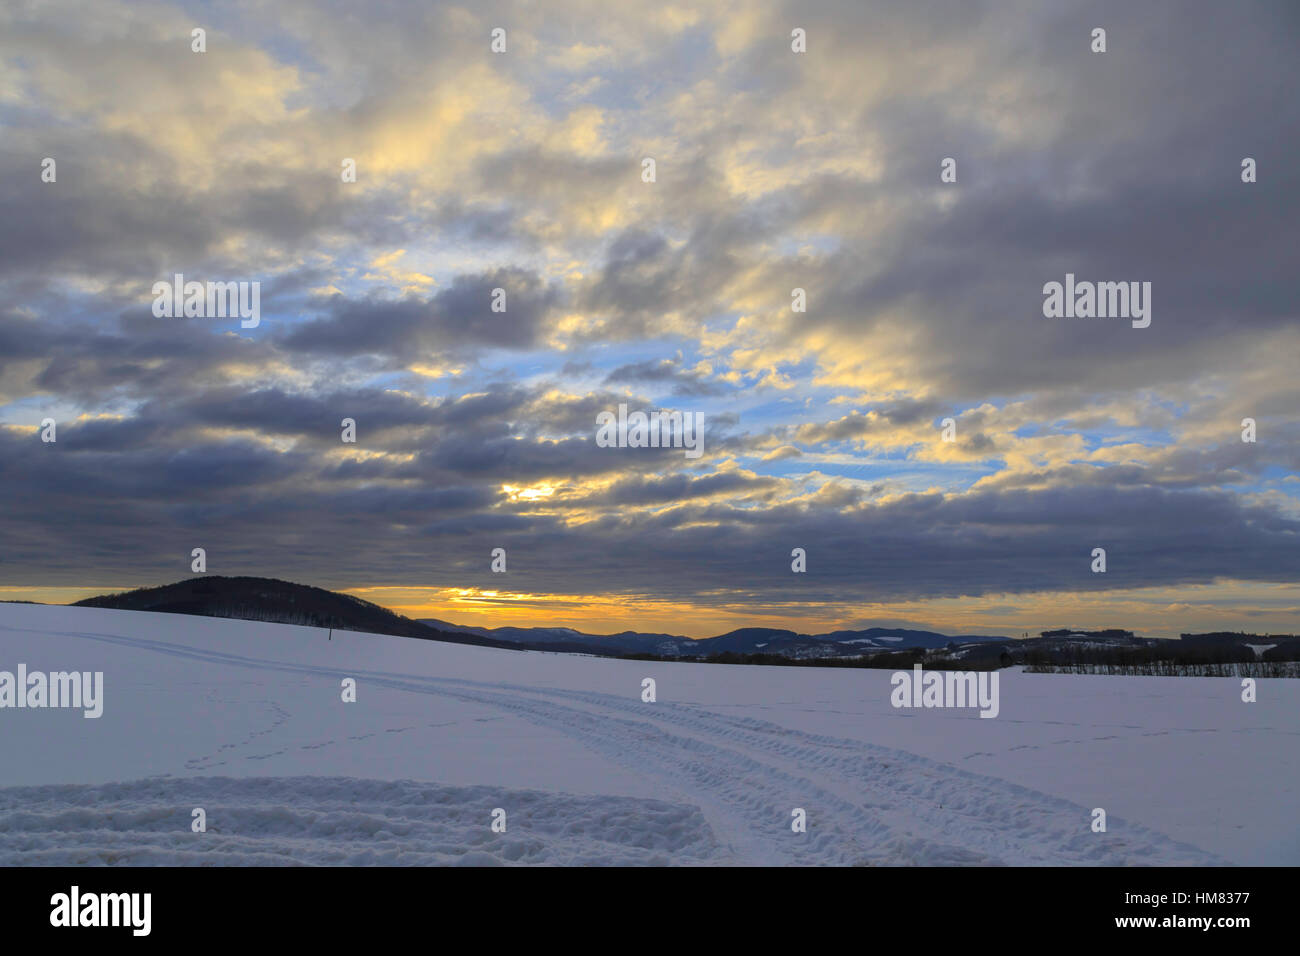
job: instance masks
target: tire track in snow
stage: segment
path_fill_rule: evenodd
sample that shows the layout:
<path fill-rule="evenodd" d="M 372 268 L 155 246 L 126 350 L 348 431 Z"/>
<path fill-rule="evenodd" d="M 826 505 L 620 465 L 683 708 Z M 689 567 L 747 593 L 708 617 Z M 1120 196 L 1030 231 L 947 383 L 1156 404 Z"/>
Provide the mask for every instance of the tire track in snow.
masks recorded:
<path fill-rule="evenodd" d="M 797 731 L 756 718 L 717 713 L 694 705 L 652 704 L 591 692 L 548 689 L 545 693 L 697 733 L 716 743 L 720 738 L 747 755 L 768 754 L 785 767 L 796 766 L 816 780 L 816 793 L 832 792 L 838 798 L 825 805 L 838 813 L 847 808 L 860 819 L 874 814 L 894 832 L 867 857 L 869 862 L 1008 862 L 1051 865 L 1163 863 L 1194 865 L 1223 864 L 1212 855 L 1111 815 L 1107 835 L 1091 833 L 1089 809 L 1013 783 L 975 773 L 905 752 L 856 740 Z M 537 694 L 539 689 L 505 684 L 512 692 Z M 841 823 L 852 830 L 853 819 Z"/>

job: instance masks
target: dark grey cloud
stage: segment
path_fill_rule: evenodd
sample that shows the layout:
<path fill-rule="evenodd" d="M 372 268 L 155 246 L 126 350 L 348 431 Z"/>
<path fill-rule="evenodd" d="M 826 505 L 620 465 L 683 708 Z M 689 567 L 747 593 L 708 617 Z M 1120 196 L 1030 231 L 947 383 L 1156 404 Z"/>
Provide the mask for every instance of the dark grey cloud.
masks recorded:
<path fill-rule="evenodd" d="M 749 594 L 766 600 L 850 601 L 1204 583 L 1225 575 L 1248 580 L 1293 579 L 1300 570 L 1300 522 L 1224 492 L 1079 482 L 1057 489 L 990 488 L 957 496 L 912 493 L 872 506 L 859 490 L 780 503 L 775 479 L 732 472 L 619 478 L 606 494 L 567 502 L 587 514 L 583 524 L 569 526 L 562 503 L 509 503 L 498 484 L 500 475 L 557 475 L 564 484 L 630 452 L 596 448 L 589 437 L 548 445 L 463 438 L 440 441 L 407 481 L 402 468 L 375 471 L 365 462 L 331 465 L 303 452 L 283 452 L 243 440 L 111 451 L 87 425 L 64 432 L 55 446 L 6 432 L 0 442 L 0 482 L 29 489 L 24 506 L 6 515 L 5 579 L 11 584 L 75 583 L 90 578 L 160 580 L 182 576 L 190 548 L 206 547 L 212 567 L 231 573 L 270 574 L 337 585 L 363 583 L 464 586 L 493 546 L 511 553 L 512 587 L 536 593 L 583 593 L 591 587 L 593 568 L 600 568 L 601 589 L 707 603 Z M 805 578 L 788 572 L 792 547 L 808 549 L 811 573 Z M 1109 568 L 1104 576 L 1088 570 L 1093 547 L 1107 548 Z M 743 505 L 745 497 L 766 502 L 760 509 Z M 628 510 L 641 505 L 665 506 L 656 511 Z"/>
<path fill-rule="evenodd" d="M 451 285 L 427 298 L 410 297 L 396 301 L 381 299 L 353 300 L 337 295 L 323 303 L 324 316 L 295 325 L 279 339 L 283 347 L 291 351 L 335 356 L 380 355 L 404 362 L 421 355 L 439 355 L 489 347 L 526 348 L 538 345 L 545 321 L 562 300 L 558 288 L 544 285 L 539 277 L 520 269 L 502 269 L 476 276 L 458 275 Z M 494 289 L 505 290 L 505 311 L 493 311 Z"/>
<path fill-rule="evenodd" d="M 722 395 L 728 391 L 722 384 L 712 381 L 708 375 L 694 369 L 683 369 L 680 363 L 672 359 L 663 359 L 657 361 L 649 360 L 617 367 L 605 376 L 604 383 L 609 385 L 632 384 L 649 384 L 669 386 L 673 395 L 683 397 L 702 397 Z"/>

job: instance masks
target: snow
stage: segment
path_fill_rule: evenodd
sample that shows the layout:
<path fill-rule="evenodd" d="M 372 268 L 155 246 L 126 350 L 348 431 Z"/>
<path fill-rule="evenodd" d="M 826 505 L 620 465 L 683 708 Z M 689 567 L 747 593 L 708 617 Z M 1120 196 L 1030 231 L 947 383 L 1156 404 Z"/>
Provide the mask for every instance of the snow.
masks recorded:
<path fill-rule="evenodd" d="M 488 787 L 450 787 L 410 782 L 321 777 L 232 778 L 219 776 L 159 779 L 127 783 L 6 788 L 0 791 L 0 861 L 28 865 L 498 865 L 503 864 L 612 865 L 726 862 L 702 815 L 662 801 L 563 795 Z M 506 833 L 495 834 L 484 824 L 501 804 L 508 808 Z M 207 815 L 207 831 L 200 836 L 191 832 L 192 808 L 201 806 Z"/>
<path fill-rule="evenodd" d="M 104 716 L 86 720 L 79 710 L 0 709 L 0 864 L 90 863 L 681 864 L 1300 864 L 1300 834 L 1294 819 L 1300 763 L 1296 726 L 1300 681 L 1259 680 L 1258 703 L 1241 703 L 1239 680 L 1223 678 L 1144 678 L 1002 672 L 999 718 L 981 721 L 976 710 L 895 710 L 889 705 L 890 671 L 625 661 L 439 643 L 300 627 L 84 608 L 0 605 L 0 669 L 104 671 Z M 1093 807 L 1107 810 L 1107 833 L 1090 832 Z M 792 809 L 807 810 L 808 833 L 791 832 Z M 189 830 L 194 807 L 207 811 L 207 833 Z M 340 681 L 357 680 L 357 703 L 341 701 Z M 657 703 L 641 701 L 644 677 L 656 679 Z M 507 811 L 506 833 L 490 829 L 495 808 Z"/>

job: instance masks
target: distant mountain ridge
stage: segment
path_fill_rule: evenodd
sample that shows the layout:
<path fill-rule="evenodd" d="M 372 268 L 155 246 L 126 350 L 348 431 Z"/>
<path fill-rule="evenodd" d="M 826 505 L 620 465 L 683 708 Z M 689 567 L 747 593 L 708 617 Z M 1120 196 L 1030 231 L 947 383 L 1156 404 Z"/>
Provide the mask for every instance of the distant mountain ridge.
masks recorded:
<path fill-rule="evenodd" d="M 591 634 L 567 627 L 485 627 L 457 625 L 437 619 L 413 620 L 359 598 L 307 585 L 262 577 L 205 575 L 165 585 L 94 597 L 75 602 L 77 606 L 170 613 L 282 623 L 512 649 L 542 650 L 610 656 L 642 655 L 692 660 L 722 654 L 768 654 L 798 659 L 853 658 L 881 650 L 931 649 L 982 643 L 1003 645 L 1009 638 L 980 636 L 954 637 L 927 630 L 877 627 L 809 635 L 785 629 L 750 627 L 703 639 L 663 633 L 627 631 L 614 634 Z"/>
<path fill-rule="evenodd" d="M 469 632 L 498 640 L 545 645 L 554 642 L 588 644 L 604 653 L 647 654 L 664 657 L 705 657 L 721 653 L 744 654 L 775 654 L 797 658 L 858 656 L 875 650 L 933 649 L 984 642 L 1003 644 L 1013 639 L 999 636 L 951 636 L 931 631 L 901 628 L 874 627 L 857 630 L 839 630 L 822 634 L 802 634 L 791 630 L 755 627 L 742 628 L 708 638 L 694 639 L 678 635 L 627 631 L 614 634 L 591 634 L 568 628 L 473 627 L 456 625 L 437 619 L 420 619 L 421 623 L 440 628 Z"/>
<path fill-rule="evenodd" d="M 1139 637 L 1129 631 L 1112 628 L 1092 631 L 1065 629 L 1044 631 L 1032 639 L 985 635 L 948 635 L 924 629 L 878 626 L 810 634 L 780 628 L 747 627 L 699 640 L 666 633 L 625 631 L 614 634 L 592 634 L 568 627 L 463 626 L 436 619 L 413 620 L 357 597 L 276 579 L 206 575 L 162 586 L 89 598 L 75 603 L 79 606 L 172 613 L 293 624 L 518 650 L 536 650 L 604 656 L 757 663 L 791 661 L 857 666 L 875 661 L 906 666 L 922 660 L 942 660 L 979 668 L 1048 661 L 1067 663 L 1082 659 L 1079 655 L 1122 655 L 1157 651 L 1168 656 L 1176 643 L 1189 652 L 1206 643 L 1264 661 L 1283 656 L 1290 660 L 1300 639 L 1278 634 L 1262 641 L 1245 634 L 1184 635 L 1178 643 Z"/>

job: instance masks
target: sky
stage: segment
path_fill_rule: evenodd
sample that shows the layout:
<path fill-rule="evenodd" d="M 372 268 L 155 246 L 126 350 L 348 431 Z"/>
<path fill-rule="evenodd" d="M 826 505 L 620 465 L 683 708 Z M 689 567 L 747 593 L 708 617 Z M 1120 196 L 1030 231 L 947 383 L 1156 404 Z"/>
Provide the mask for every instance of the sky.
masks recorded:
<path fill-rule="evenodd" d="M 0 598 L 58 602 L 190 577 L 193 548 L 204 548 L 207 574 L 269 576 L 349 592 L 409 615 L 475 625 L 544 625 L 708 636 L 746 625 L 816 631 L 904 623 L 956 633 L 1020 634 L 1058 627 L 1123 627 L 1166 638 L 1185 631 L 1296 632 L 1300 600 L 1300 322 L 1300 109 L 1295 92 L 1300 10 L 1293 2 L 834 2 L 274 3 L 18 2 L 0 7 Z M 703 415 L 703 450 L 601 446 L 596 421 L 619 406 Z M 1045 316 L 1045 284 L 1077 281 L 1150 283 L 1149 320 Z M 258 282 L 261 320 L 155 315 L 155 282 Z"/>

